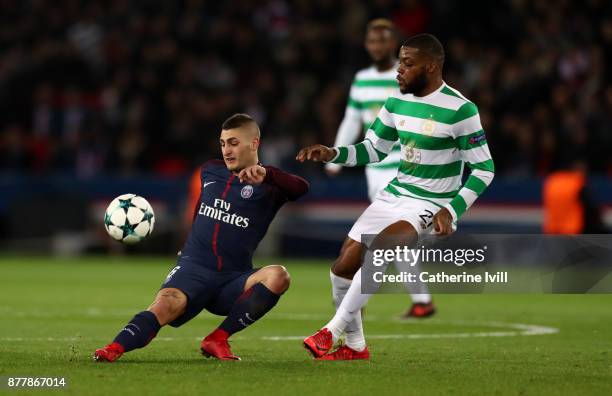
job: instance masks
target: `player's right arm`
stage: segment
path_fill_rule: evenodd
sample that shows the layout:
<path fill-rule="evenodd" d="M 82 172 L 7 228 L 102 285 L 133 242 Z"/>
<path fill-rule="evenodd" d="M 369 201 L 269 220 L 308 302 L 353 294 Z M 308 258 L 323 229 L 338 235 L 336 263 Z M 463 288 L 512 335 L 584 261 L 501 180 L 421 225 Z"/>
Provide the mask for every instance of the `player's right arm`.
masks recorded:
<path fill-rule="evenodd" d="M 338 130 L 334 144 L 334 146 L 347 146 L 355 143 L 358 139 L 360 135 L 362 126 L 362 103 L 356 99 L 354 82 L 350 92 L 344 116 Z M 337 174 L 341 169 L 341 164 L 327 163 L 324 169 L 331 174 Z"/>
<path fill-rule="evenodd" d="M 330 148 L 322 145 L 316 145 L 307 147 L 299 151 L 296 159 L 301 162 L 308 160 L 336 163 L 345 166 L 356 166 L 379 162 L 383 160 L 391 151 L 393 146 L 398 139 L 398 134 L 387 106 L 388 100 L 380 111 L 376 119 L 369 128 L 366 139 L 354 145 L 342 146 Z"/>

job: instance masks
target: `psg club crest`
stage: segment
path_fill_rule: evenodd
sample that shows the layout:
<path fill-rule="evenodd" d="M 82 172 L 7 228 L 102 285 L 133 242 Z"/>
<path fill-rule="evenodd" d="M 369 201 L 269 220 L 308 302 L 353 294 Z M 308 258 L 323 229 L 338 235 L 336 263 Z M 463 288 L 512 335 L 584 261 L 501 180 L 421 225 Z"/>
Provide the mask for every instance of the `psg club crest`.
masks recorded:
<path fill-rule="evenodd" d="M 253 193 L 253 186 L 251 185 L 245 185 L 241 190 L 241 197 L 245 199 L 247 199 L 251 197 Z"/>

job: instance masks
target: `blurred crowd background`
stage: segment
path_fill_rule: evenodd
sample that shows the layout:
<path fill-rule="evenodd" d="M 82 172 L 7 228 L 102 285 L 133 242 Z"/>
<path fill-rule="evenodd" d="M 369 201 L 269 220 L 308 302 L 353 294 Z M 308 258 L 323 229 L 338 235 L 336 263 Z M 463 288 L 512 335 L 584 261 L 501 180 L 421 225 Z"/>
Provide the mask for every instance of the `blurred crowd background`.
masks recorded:
<path fill-rule="evenodd" d="M 299 164 L 293 159 L 299 148 L 312 143 L 333 144 L 355 71 L 371 65 L 363 45 L 366 23 L 381 16 L 394 22 L 402 39 L 424 31 L 437 35 L 446 47 L 445 81 L 477 104 L 497 169 L 494 183 L 462 219 L 461 232 L 498 233 L 602 233 L 612 226 L 612 88 L 608 71 L 612 63 L 612 2 L 603 0 L 422 1 L 416 0 L 233 0 L 229 1 L 169 0 L 0 0 L 0 246 L 10 250 L 69 254 L 122 249 L 106 235 L 101 220 L 110 199 L 130 191 L 151 200 L 157 217 L 155 234 L 137 248 L 141 251 L 172 253 L 181 246 L 192 212 L 187 202 L 188 179 L 203 161 L 220 156 L 218 138 L 222 121 L 237 111 L 251 114 L 262 126 L 261 161 L 305 176 L 312 185 L 308 195 L 279 215 L 258 252 L 270 255 L 335 255 L 347 231 L 368 203 L 362 168 L 349 169 L 332 180 L 318 163 Z M 555 169 L 587 164 L 588 181 L 581 172 L 556 174 Z M 557 221 L 566 228 L 556 231 Z"/>
<path fill-rule="evenodd" d="M 107 173 L 136 174 L 147 172 L 163 176 L 188 175 L 198 163 L 218 155 L 218 135 L 222 121 L 234 112 L 248 112 L 260 122 L 263 132 L 263 160 L 270 164 L 292 167 L 297 147 L 316 142 L 332 144 L 345 107 L 348 90 L 355 71 L 370 64 L 363 46 L 365 24 L 374 17 L 386 17 L 395 22 L 403 38 L 419 32 L 431 32 L 439 37 L 447 49 L 445 80 L 478 105 L 499 175 L 526 178 L 543 175 L 568 161 L 585 158 L 591 172 L 612 176 L 612 90 L 609 75 L 612 47 L 612 3 L 604 0 L 569 1 L 519 0 L 488 2 L 393 0 L 352 1 L 348 0 L 310 0 L 154 1 L 0 0 L 0 171 L 35 174 L 70 173 L 85 178 Z M 321 172 L 321 167 L 313 165 L 309 172 Z"/>

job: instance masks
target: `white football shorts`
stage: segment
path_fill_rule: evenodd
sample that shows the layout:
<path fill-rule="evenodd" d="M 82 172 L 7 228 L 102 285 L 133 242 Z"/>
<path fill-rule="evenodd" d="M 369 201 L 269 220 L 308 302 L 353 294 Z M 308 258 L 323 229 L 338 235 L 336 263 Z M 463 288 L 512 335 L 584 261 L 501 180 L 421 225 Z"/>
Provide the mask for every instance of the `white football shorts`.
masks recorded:
<path fill-rule="evenodd" d="M 374 200 L 365 210 L 355 223 L 347 235 L 355 241 L 360 242 L 362 234 L 378 234 L 388 226 L 399 221 L 406 221 L 412 225 L 420 236 L 435 233 L 433 222 L 433 216 L 442 208 L 428 201 L 404 196 L 398 197 L 382 189 L 376 196 Z M 453 230 L 456 230 L 456 224 L 453 222 Z"/>

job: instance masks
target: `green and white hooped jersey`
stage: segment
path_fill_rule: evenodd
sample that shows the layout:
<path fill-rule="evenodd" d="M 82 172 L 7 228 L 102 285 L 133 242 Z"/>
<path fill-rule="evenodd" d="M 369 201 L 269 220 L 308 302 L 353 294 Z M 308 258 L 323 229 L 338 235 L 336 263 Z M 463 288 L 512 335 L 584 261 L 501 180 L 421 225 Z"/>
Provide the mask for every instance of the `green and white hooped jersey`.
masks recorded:
<path fill-rule="evenodd" d="M 381 72 L 377 70 L 375 66 L 368 67 L 357 72 L 351 86 L 349 97 L 345 114 L 345 119 L 355 119 L 360 123 L 359 127 L 351 125 L 352 132 L 354 137 L 348 144 L 356 142 L 359 137 L 354 132 L 363 131 L 367 135 L 370 126 L 375 120 L 380 110 L 389 96 L 399 92 L 399 87 L 396 79 L 397 73 L 397 63 L 391 69 Z M 400 164 L 400 145 L 396 144 L 385 159 L 377 163 L 367 164 L 371 168 L 397 169 Z M 346 125 L 341 125 L 335 145 L 343 145 L 348 143 L 342 141 L 343 127 Z"/>
<path fill-rule="evenodd" d="M 384 190 L 396 196 L 404 196 L 427 200 L 441 207 L 447 207 L 456 221 L 467 210 L 490 183 L 494 175 L 494 164 L 489 150 L 476 105 L 468 100 L 456 90 L 443 83 L 439 89 L 424 97 L 417 97 L 411 94 L 394 93 L 387 99 L 367 133 L 365 140 L 354 145 L 336 147 L 337 156 L 330 162 L 353 166 L 379 162 L 386 158 L 398 140 L 401 146 L 401 157 L 397 175 Z M 472 172 L 462 187 L 462 176 L 465 163 Z"/>

